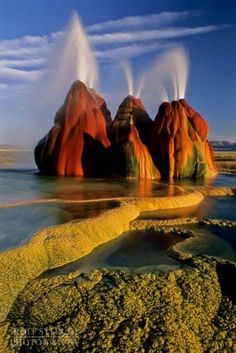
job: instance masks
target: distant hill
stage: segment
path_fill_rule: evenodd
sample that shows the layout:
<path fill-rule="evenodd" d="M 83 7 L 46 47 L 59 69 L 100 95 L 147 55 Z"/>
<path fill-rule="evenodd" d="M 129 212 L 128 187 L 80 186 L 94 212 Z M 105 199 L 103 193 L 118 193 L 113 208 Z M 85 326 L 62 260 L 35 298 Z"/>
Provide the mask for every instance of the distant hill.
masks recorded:
<path fill-rule="evenodd" d="M 0 144 L 0 150 L 20 150 L 29 149 L 29 148 L 22 146 L 17 145 L 5 144 Z"/>
<path fill-rule="evenodd" d="M 222 141 L 211 141 L 211 144 L 214 150 L 219 150 L 232 151 L 236 151 L 236 143 L 234 142 L 232 142 L 224 140 Z"/>

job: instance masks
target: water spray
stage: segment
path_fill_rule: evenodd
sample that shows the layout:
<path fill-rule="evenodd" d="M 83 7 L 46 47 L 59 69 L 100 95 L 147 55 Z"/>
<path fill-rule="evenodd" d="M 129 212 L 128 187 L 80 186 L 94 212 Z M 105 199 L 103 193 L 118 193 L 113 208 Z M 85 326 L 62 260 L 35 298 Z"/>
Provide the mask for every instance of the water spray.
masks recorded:
<path fill-rule="evenodd" d="M 187 83 L 188 79 L 189 65 L 188 56 L 185 50 L 181 48 L 176 48 L 168 51 L 161 55 L 158 61 L 158 65 L 156 67 L 157 72 L 157 76 L 159 76 L 159 80 L 164 87 L 161 88 L 162 91 L 166 90 L 166 97 L 168 96 L 175 100 L 181 99 L 185 97 Z"/>
<path fill-rule="evenodd" d="M 128 87 L 128 91 L 129 95 L 133 95 L 134 91 L 134 87 L 133 76 L 132 68 L 130 62 L 128 60 L 124 60 L 121 64 L 122 70 L 123 68 L 124 72 Z"/>

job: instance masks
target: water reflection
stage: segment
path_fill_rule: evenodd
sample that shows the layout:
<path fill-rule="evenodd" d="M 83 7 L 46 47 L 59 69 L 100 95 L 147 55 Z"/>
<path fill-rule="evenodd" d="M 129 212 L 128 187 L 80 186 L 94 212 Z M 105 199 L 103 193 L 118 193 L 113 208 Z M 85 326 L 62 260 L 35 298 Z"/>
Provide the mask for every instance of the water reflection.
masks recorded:
<path fill-rule="evenodd" d="M 236 187 L 236 175 L 234 174 L 219 174 L 213 177 L 195 179 L 188 179 L 176 180 L 174 181 L 175 185 L 179 185 L 184 187 L 201 186 L 206 186 L 225 187 Z"/>
<path fill-rule="evenodd" d="M 193 180 L 187 179 L 179 181 L 160 183 L 150 180 L 121 179 L 87 179 L 76 177 L 63 177 L 45 176 L 37 174 L 33 158 L 33 151 L 14 151 L 0 150 L 0 204 L 9 203 L 23 200 L 54 199 L 77 200 L 96 199 L 133 196 L 134 197 L 165 196 L 173 196 L 182 192 L 177 186 L 211 185 L 224 186 L 236 186 L 236 177 L 231 175 L 219 175 L 213 178 Z"/>
<path fill-rule="evenodd" d="M 112 198 L 123 197 L 144 197 L 173 195 L 180 194 L 181 190 L 171 185 L 160 183 L 150 180 L 135 180 L 137 179 L 128 180 L 123 178 L 105 179 L 92 179 L 76 177 L 58 177 L 37 175 L 30 171 L 0 170 L 0 204 L 9 203 L 22 200 L 54 199 L 69 200 L 88 200 Z"/>
<path fill-rule="evenodd" d="M 14 152 L 0 151 L 0 249 L 3 250 L 23 244 L 37 231 L 48 226 L 67 222 L 79 218 L 84 218 L 96 215 L 105 210 L 117 205 L 109 201 L 90 204 L 60 203 L 55 200 L 92 200 L 128 197 L 173 196 L 182 193 L 180 186 L 206 185 L 229 186 L 236 186 L 236 177 L 229 175 L 219 175 L 212 179 L 187 180 L 171 183 L 161 183 L 149 180 L 128 180 L 123 178 L 117 179 L 87 179 L 75 177 L 52 177 L 38 175 L 34 167 L 32 151 Z M 169 210 L 159 210 L 155 212 L 143 213 L 141 218 L 158 218 L 201 217 L 217 218 L 235 220 L 236 210 L 236 197 L 219 197 L 217 198 L 206 198 L 200 205 L 193 207 Z M 52 203 L 34 204 L 28 206 L 22 205 L 27 200 L 34 200 L 49 201 Z M 14 206 L 15 202 L 21 206 L 5 208 L 7 206 Z M 136 243 L 136 238 L 132 241 Z"/>

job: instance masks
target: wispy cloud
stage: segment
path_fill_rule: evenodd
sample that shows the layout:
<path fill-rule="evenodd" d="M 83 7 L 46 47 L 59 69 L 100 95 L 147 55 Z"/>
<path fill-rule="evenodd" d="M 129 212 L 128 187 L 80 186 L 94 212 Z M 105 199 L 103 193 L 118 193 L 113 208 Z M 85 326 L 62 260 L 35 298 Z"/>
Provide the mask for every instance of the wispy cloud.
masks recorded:
<path fill-rule="evenodd" d="M 38 79 L 40 75 L 40 71 L 45 63 L 47 54 L 53 41 L 52 33 L 48 36 L 23 36 L 25 37 L 9 40 L 0 40 L 0 83 L 2 84 L 10 82 L 17 82 L 21 83 L 26 82 L 30 82 L 34 81 Z"/>
<path fill-rule="evenodd" d="M 17 80 L 31 82 L 37 80 L 40 76 L 40 71 L 35 70 L 33 71 L 20 70 L 3 65 L 0 64 L 0 80 L 15 81 L 19 81 Z"/>
<path fill-rule="evenodd" d="M 42 65 L 46 62 L 46 58 L 33 58 L 31 59 L 3 59 L 1 60 L 0 58 L 0 66 L 5 65 L 3 66 L 8 66 L 16 68 L 19 67 L 33 67 L 37 66 Z"/>
<path fill-rule="evenodd" d="M 50 36 L 25 36 L 25 37 L 9 40 L 0 40 L 0 58 L 9 57 L 24 57 L 30 55 L 30 56 L 34 56 L 45 55 L 49 45 L 50 40 Z"/>
<path fill-rule="evenodd" d="M 46 36 L 25 36 L 23 37 L 14 39 L 6 40 L 1 40 L 0 43 L 0 48 L 3 49 L 1 48 L 5 46 L 9 47 L 9 46 L 15 48 L 24 45 L 28 45 L 33 46 L 46 43 L 48 41 L 48 37 Z"/>
<path fill-rule="evenodd" d="M 152 52 L 154 51 L 166 49 L 176 45 L 176 43 L 167 43 L 161 42 L 163 43 L 137 44 L 136 44 L 121 46 L 114 48 L 100 51 L 96 51 L 95 54 L 96 55 L 98 59 L 118 59 L 128 57 L 134 57 L 139 56 L 143 54 Z"/>
<path fill-rule="evenodd" d="M 44 55 L 46 55 L 48 51 L 48 46 L 46 46 L 43 48 L 39 46 L 40 47 L 32 47 L 34 48 L 28 47 L 21 47 L 13 49 L 11 48 L 6 48 L 2 50 L 0 48 L 0 58 L 7 58 L 5 57 L 12 58 L 26 58 L 30 56 L 33 57 L 38 57 Z"/>
<path fill-rule="evenodd" d="M 192 28 L 188 27 L 179 27 L 171 28 L 156 30 L 150 30 L 127 32 L 122 32 L 99 34 L 90 36 L 92 43 L 97 44 L 109 44 L 129 42 L 140 42 L 154 40 L 168 39 L 207 33 L 223 29 L 228 25 L 210 25 L 208 26 L 204 26 Z"/>
<path fill-rule="evenodd" d="M 180 12 L 165 12 L 143 16 L 134 16 L 126 17 L 115 20 L 92 25 L 86 28 L 89 33 L 90 40 L 94 47 L 98 59 L 103 60 L 107 60 L 116 58 L 133 57 L 162 49 L 173 44 L 172 39 L 207 33 L 220 30 L 228 26 L 226 25 L 213 25 L 197 27 L 170 27 L 170 26 L 191 16 L 201 15 L 202 11 L 182 11 Z M 26 36 L 19 38 L 8 40 L 0 40 L 0 85 L 8 84 L 8 81 L 15 81 L 21 83 L 34 81 L 38 79 L 43 68 L 51 48 L 63 35 L 65 32 L 59 31 L 48 35 L 38 36 Z"/>
<path fill-rule="evenodd" d="M 182 20 L 194 14 L 198 14 L 203 13 L 200 11 L 182 11 L 178 12 L 162 12 L 158 14 L 152 14 L 144 16 L 132 16 L 126 17 L 111 21 L 108 21 L 92 25 L 87 27 L 87 32 L 97 32 L 114 29 L 123 29 L 127 27 L 131 29 L 135 27 L 146 26 L 161 26 L 165 25 Z"/>

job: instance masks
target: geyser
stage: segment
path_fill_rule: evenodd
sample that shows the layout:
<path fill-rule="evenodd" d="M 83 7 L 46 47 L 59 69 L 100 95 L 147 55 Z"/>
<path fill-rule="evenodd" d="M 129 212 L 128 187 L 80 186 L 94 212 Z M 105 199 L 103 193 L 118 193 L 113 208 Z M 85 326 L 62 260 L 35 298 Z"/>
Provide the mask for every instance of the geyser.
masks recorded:
<path fill-rule="evenodd" d="M 107 134 L 107 130 L 111 122 L 108 109 L 102 97 L 98 96 L 94 90 L 89 90 L 83 82 L 79 81 L 75 81 L 71 87 L 63 104 L 56 113 L 54 120 L 54 125 L 47 135 L 43 139 L 39 141 L 35 149 L 35 160 L 38 167 L 43 173 L 65 176 L 98 176 L 106 174 L 107 163 L 106 159 L 107 155 L 107 149 L 110 145 Z"/>
<path fill-rule="evenodd" d="M 176 101 L 162 103 L 155 119 L 151 141 L 152 139 L 151 151 L 155 164 L 160 171 L 163 178 L 180 178 L 178 179 L 193 177 L 195 178 L 207 176 L 213 176 L 217 174 L 217 170 L 214 161 L 212 149 L 207 139 L 208 133 L 208 125 L 201 115 L 194 110 L 184 99 Z"/>
<path fill-rule="evenodd" d="M 59 36 L 61 36 L 57 45 L 52 51 L 48 66 L 49 76 L 44 83 L 48 82 L 49 90 L 52 95 L 59 97 L 68 85 L 68 83 L 75 81 L 71 87 L 62 106 L 60 107 L 55 116 L 54 125 L 48 133 L 38 144 L 35 149 L 35 160 L 37 165 L 41 171 L 47 174 L 63 175 L 90 176 L 99 176 L 105 173 L 104 169 L 107 168 L 106 155 L 106 151 L 110 144 L 107 134 L 111 121 L 110 111 L 108 110 L 104 99 L 96 93 L 95 88 L 98 82 L 98 71 L 95 57 L 90 47 L 88 39 L 79 19 L 78 15 L 74 12 L 67 30 Z"/>
<path fill-rule="evenodd" d="M 56 68 L 58 80 L 59 80 L 58 84 L 63 84 L 63 80 L 69 80 L 70 84 L 75 80 L 79 80 L 85 83 L 87 87 L 93 88 L 97 88 L 98 78 L 98 70 L 96 60 L 93 52 L 92 52 L 88 38 L 84 30 L 78 15 L 74 12 L 72 16 L 67 30 L 63 36 L 61 44 L 59 47 L 59 51 L 57 54 L 59 58 L 58 67 Z"/>
<path fill-rule="evenodd" d="M 161 104 L 157 115 L 154 122 L 151 141 L 151 153 L 156 166 L 160 171 L 162 178 L 166 179 L 171 178 L 175 178 L 179 179 L 186 178 L 195 178 L 207 176 L 213 176 L 217 174 L 217 169 L 214 163 L 213 151 L 207 139 L 208 135 L 208 125 L 201 115 L 194 110 L 187 102 L 184 98 L 187 84 L 188 74 L 188 56 L 183 48 L 177 48 L 164 53 L 161 57 L 156 67 L 156 73 L 158 73 L 161 84 L 162 82 L 161 90 L 164 94 L 164 103 Z M 168 97 L 173 97 L 174 100 L 170 103 Z"/>
<path fill-rule="evenodd" d="M 122 69 L 123 69 L 127 84 L 129 97 L 130 96 L 134 96 L 135 98 L 139 98 L 142 92 L 144 85 L 144 76 L 141 77 L 138 81 L 136 93 L 134 90 L 134 79 L 133 72 L 131 64 L 128 60 L 123 60 L 121 64 Z"/>
<path fill-rule="evenodd" d="M 125 60 L 124 62 L 123 60 L 121 67 L 123 68 L 127 84 L 128 88 L 128 91 L 129 95 L 133 95 L 134 93 L 134 88 L 133 75 L 131 65 L 129 61 Z"/>
<path fill-rule="evenodd" d="M 157 98 L 160 97 L 160 102 L 176 100 L 180 99 L 185 98 L 186 89 L 187 85 L 189 68 L 189 63 L 188 56 L 184 48 L 179 47 L 169 50 L 160 55 L 153 63 L 148 70 L 146 70 L 145 76 L 144 93 L 152 96 L 156 95 Z"/>
<path fill-rule="evenodd" d="M 170 77 L 170 82 L 173 86 L 173 92 L 174 96 L 173 99 L 176 100 L 185 98 L 186 89 L 187 85 L 188 78 L 189 66 L 188 57 L 186 51 L 182 48 L 177 48 L 162 55 L 160 59 L 160 64 L 163 68 L 163 75 L 166 67 Z"/>
<path fill-rule="evenodd" d="M 204 119 L 184 100 L 188 74 L 188 63 L 187 56 L 182 48 L 174 49 L 162 55 L 150 80 L 148 76 L 141 79 L 138 89 L 138 96 L 141 92 L 144 80 L 152 85 L 153 80 L 159 76 L 162 92 L 166 92 L 165 99 L 172 96 L 165 87 L 172 88 L 172 94 L 175 100 L 171 103 L 167 102 L 162 103 L 154 122 L 150 118 L 141 100 L 133 96 L 134 82 L 131 66 L 128 62 L 123 62 L 123 67 L 128 84 L 129 94 L 122 102 L 113 121 L 104 99 L 95 91 L 98 76 L 96 62 L 85 33 L 79 21 L 78 16 L 74 14 L 67 32 L 63 36 L 62 44 L 58 53 L 59 57 L 55 78 L 52 82 L 52 93 L 56 88 L 65 89 L 68 79 L 75 81 L 71 87 L 64 102 L 55 115 L 54 125 L 45 137 L 38 144 L 35 149 L 35 161 L 40 170 L 45 173 L 65 176 L 70 175 L 90 177 L 116 175 L 130 178 L 135 177 L 143 179 L 177 178 L 211 176 L 217 173 L 210 144 L 207 140 L 208 132 L 208 126 Z M 168 82 L 167 86 L 162 84 Z"/>
<path fill-rule="evenodd" d="M 85 83 L 87 87 L 97 89 L 99 78 L 98 69 L 95 56 L 85 31 L 77 14 L 75 12 L 71 17 L 68 25 L 63 31 L 52 34 L 49 39 L 50 44 L 47 56 L 47 60 L 43 69 L 39 80 L 33 83 L 27 88 L 26 95 L 22 103 L 27 108 L 26 112 L 28 120 L 26 125 L 31 127 L 32 132 L 28 133 L 28 140 L 33 133 L 37 139 L 50 129 L 50 117 L 53 117 L 57 108 L 63 101 L 72 84 L 75 80 L 79 80 Z M 35 144 L 35 139 L 32 138 Z"/>
<path fill-rule="evenodd" d="M 112 170 L 118 175 L 128 177 L 130 178 L 135 177 L 147 179 L 159 179 L 160 175 L 153 162 L 148 149 L 153 122 L 148 115 L 144 106 L 140 99 L 135 98 L 129 94 L 123 101 L 120 106 L 113 122 L 112 121 L 110 136 L 111 136 L 112 154 Z"/>

